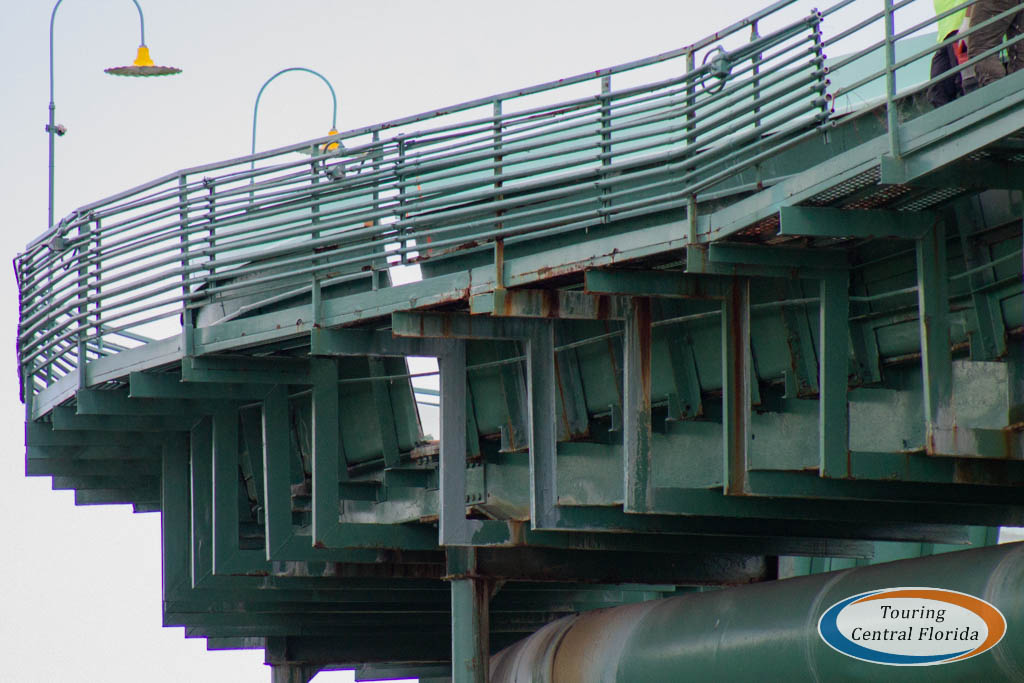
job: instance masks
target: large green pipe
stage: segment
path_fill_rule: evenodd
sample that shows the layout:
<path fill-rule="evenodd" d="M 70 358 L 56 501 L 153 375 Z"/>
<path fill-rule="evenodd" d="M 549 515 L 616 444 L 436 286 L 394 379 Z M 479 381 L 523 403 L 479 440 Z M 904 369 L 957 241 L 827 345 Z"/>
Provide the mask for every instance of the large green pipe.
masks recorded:
<path fill-rule="evenodd" d="M 1024 681 L 1024 558 L 1024 543 L 1015 543 L 711 592 L 699 593 L 580 614 L 556 621 L 491 658 L 491 683 L 555 683 L 719 681 L 932 681 Z M 942 665 L 892 667 L 859 661 L 831 649 L 818 635 L 817 622 L 824 611 L 842 599 L 871 590 L 905 586 L 945 588 L 981 597 L 1001 610 L 1007 621 L 1006 637 L 993 649 L 968 659 Z"/>

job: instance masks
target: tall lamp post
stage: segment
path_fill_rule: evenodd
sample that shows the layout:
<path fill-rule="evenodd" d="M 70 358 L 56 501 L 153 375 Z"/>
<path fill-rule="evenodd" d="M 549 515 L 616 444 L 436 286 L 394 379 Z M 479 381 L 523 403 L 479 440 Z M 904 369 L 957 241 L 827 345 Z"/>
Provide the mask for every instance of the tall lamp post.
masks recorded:
<path fill-rule="evenodd" d="M 53 226 L 54 202 L 54 176 L 55 136 L 63 136 L 67 129 L 62 125 L 55 124 L 54 84 L 54 25 L 56 13 L 63 0 L 57 0 L 51 14 L 49 34 L 49 84 L 50 88 L 49 119 L 46 130 L 49 136 L 49 181 L 48 204 L 48 226 Z M 137 0 L 132 0 L 139 13 L 141 39 L 133 65 L 107 68 L 105 72 L 112 75 L 142 77 L 180 74 L 181 68 L 154 65 L 145 42 L 145 30 L 143 12 Z"/>
<path fill-rule="evenodd" d="M 332 98 L 332 113 L 331 128 L 327 135 L 336 135 L 337 100 L 334 88 L 326 77 L 314 70 L 303 67 L 290 67 L 277 72 L 265 81 L 259 90 L 254 104 L 252 130 L 251 154 L 254 155 L 256 150 L 256 136 L 258 109 L 261 97 L 264 91 L 270 83 L 283 74 L 297 71 L 309 73 L 317 77 L 327 85 Z M 330 143 L 324 149 L 332 150 L 337 148 L 338 143 Z M 251 170 L 254 169 L 255 160 L 251 160 L 250 165 Z"/>

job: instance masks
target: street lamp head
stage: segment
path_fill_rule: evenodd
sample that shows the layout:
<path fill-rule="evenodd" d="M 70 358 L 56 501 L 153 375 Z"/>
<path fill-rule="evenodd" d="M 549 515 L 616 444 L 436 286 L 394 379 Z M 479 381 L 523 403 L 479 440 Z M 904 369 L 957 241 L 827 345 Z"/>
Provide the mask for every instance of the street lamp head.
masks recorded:
<path fill-rule="evenodd" d="M 339 142 L 331 142 L 323 145 L 322 148 L 322 152 L 328 152 L 335 151 L 339 149 Z M 332 136 L 338 134 L 338 132 L 333 126 L 327 134 Z"/>
<path fill-rule="evenodd" d="M 105 72 L 112 75 L 141 77 L 171 75 L 180 73 L 181 69 L 175 67 L 155 65 L 150 56 L 148 47 L 142 44 L 138 49 L 137 56 L 134 62 L 131 66 L 123 66 L 107 68 Z"/>

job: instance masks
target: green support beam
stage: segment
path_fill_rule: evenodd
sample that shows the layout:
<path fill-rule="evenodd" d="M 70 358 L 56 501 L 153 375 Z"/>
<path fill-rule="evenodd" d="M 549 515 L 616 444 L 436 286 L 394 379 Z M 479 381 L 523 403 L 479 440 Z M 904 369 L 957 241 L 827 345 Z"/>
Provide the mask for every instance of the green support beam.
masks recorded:
<path fill-rule="evenodd" d="M 653 494 L 655 477 L 651 447 L 652 433 L 651 402 L 651 371 L 652 355 L 651 302 L 649 298 L 636 297 L 631 299 L 625 326 L 623 354 L 623 421 L 624 511 L 629 512 L 648 512 L 653 506 Z"/>
<path fill-rule="evenodd" d="M 711 275 L 700 276 L 678 271 L 666 271 L 590 270 L 584 274 L 585 290 L 592 294 L 617 294 L 622 295 L 716 300 L 725 298 L 728 294 L 730 285 L 730 278 L 721 276 Z"/>
<path fill-rule="evenodd" d="M 925 233 L 916 245 L 917 283 L 922 373 L 924 397 L 924 408 L 930 452 L 937 452 L 934 441 L 936 432 L 949 432 L 954 426 L 954 420 L 952 399 L 953 385 L 950 340 L 949 306 L 945 225 L 940 223 L 931 231 Z"/>
<path fill-rule="evenodd" d="M 748 460 L 748 450 L 750 446 L 751 370 L 749 361 L 750 335 L 750 280 L 736 278 L 731 285 L 729 295 L 722 301 L 721 329 L 722 349 L 722 393 L 723 491 L 730 495 L 744 495 L 746 491 Z"/>
<path fill-rule="evenodd" d="M 833 238 L 886 239 L 917 239 L 935 225 L 935 218 L 932 214 L 903 212 L 884 210 L 847 210 L 822 207 L 786 206 L 780 208 L 780 235 Z"/>
<path fill-rule="evenodd" d="M 819 472 L 822 477 L 849 476 L 849 424 L 847 394 L 849 382 L 850 337 L 849 320 L 849 274 L 844 271 L 822 280 L 820 285 L 819 378 L 820 385 L 819 402 Z"/>
<path fill-rule="evenodd" d="M 470 314 L 486 313 L 493 316 L 506 317 L 540 318 L 582 320 L 623 319 L 627 314 L 628 305 L 621 297 L 593 295 L 584 292 L 546 289 L 539 290 L 521 289 L 499 289 L 492 293 L 477 295 L 470 298 Z"/>
<path fill-rule="evenodd" d="M 529 452 L 531 491 L 530 499 L 531 527 L 535 529 L 552 528 L 557 522 L 557 480 L 556 443 L 557 439 L 555 391 L 556 379 L 553 325 L 549 322 L 536 324 L 527 340 L 527 362 L 529 413 Z"/>
<path fill-rule="evenodd" d="M 490 652 L 488 636 L 490 632 L 489 604 L 490 600 L 490 586 L 487 580 L 478 576 L 476 552 L 473 548 L 449 548 L 448 553 L 447 579 L 451 584 L 452 683 L 487 683 Z"/>
<path fill-rule="evenodd" d="M 338 525 L 340 512 L 339 505 L 338 483 L 349 480 L 348 466 L 337 422 L 339 412 L 338 372 L 336 363 L 331 358 L 312 361 L 311 371 L 313 376 L 312 409 L 312 540 L 313 546 L 327 546 L 328 537 Z"/>

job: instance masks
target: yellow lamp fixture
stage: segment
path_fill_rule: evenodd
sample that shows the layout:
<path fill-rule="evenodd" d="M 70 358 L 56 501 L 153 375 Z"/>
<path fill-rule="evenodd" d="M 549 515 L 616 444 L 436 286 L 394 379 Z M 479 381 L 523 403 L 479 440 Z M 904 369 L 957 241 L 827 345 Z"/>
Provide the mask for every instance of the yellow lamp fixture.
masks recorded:
<path fill-rule="evenodd" d="M 339 147 L 339 143 L 335 142 L 331 142 L 322 146 L 321 150 L 325 152 L 330 151 L 336 151 Z M 327 135 L 333 136 L 338 134 L 338 132 L 333 126 Z"/>
<path fill-rule="evenodd" d="M 181 69 L 174 67 L 156 65 L 151 59 L 148 47 L 145 45 L 139 45 L 137 53 L 137 57 L 131 66 L 121 66 L 104 69 L 105 73 L 113 75 L 124 76 L 142 77 L 172 75 L 181 73 Z"/>
<path fill-rule="evenodd" d="M 55 123 L 54 84 L 54 25 L 57 12 L 63 0 L 56 0 L 51 13 L 49 32 L 49 119 L 45 129 L 49 136 L 48 193 L 48 226 L 53 226 L 54 222 L 55 151 L 54 149 L 55 137 L 62 137 L 67 131 L 66 127 Z M 155 65 L 151 58 L 145 39 L 145 26 L 143 12 L 138 0 L 131 0 L 138 12 L 140 25 L 140 43 L 135 61 L 132 65 L 107 68 L 105 72 L 112 75 L 142 77 L 171 75 L 182 73 L 180 68 Z"/>

